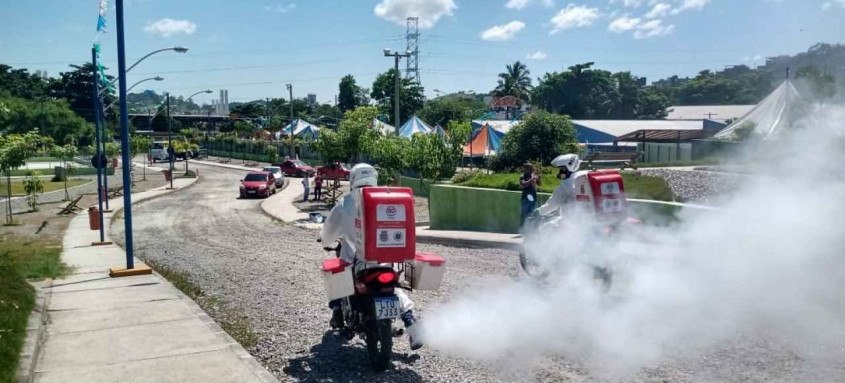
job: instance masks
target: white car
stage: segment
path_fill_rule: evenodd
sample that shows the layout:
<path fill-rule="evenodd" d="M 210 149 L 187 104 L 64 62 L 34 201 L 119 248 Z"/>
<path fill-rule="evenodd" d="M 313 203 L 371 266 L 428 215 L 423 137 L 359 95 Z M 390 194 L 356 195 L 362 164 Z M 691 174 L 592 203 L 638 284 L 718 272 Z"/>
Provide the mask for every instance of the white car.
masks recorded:
<path fill-rule="evenodd" d="M 276 166 L 267 166 L 262 169 L 262 171 L 270 173 L 274 175 L 275 179 L 276 187 L 283 187 L 284 183 L 284 175 L 280 167 Z"/>

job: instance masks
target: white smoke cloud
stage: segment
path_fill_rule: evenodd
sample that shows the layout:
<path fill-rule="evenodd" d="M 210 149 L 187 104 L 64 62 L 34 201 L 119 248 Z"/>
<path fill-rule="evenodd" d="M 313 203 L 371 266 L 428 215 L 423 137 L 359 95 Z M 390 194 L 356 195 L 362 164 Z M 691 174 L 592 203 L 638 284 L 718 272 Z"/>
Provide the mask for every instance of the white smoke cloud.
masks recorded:
<path fill-rule="evenodd" d="M 424 322 L 427 345 L 437 350 L 500 365 L 518 355 L 521 361 L 552 356 L 584 361 L 594 375 L 629 376 L 643 369 L 681 357 L 691 358 L 726 346 L 742 335 L 759 336 L 786 344 L 811 368 L 816 360 L 830 357 L 840 367 L 845 360 L 845 303 L 845 229 L 845 172 L 840 165 L 845 159 L 845 107 L 817 106 L 797 126 L 804 127 L 747 155 L 759 161 L 746 167 L 755 172 L 740 189 L 730 196 L 717 212 L 682 215 L 682 222 L 670 227 L 632 227 L 615 242 L 592 233 L 588 217 L 575 217 L 579 225 L 568 225 L 531 243 L 531 248 L 555 274 L 543 282 L 528 277 L 473 289 L 429 311 Z M 604 295 L 593 278 L 591 264 L 608 266 L 615 271 L 612 290 Z M 833 381 L 843 378 L 819 377 L 817 381 Z"/>

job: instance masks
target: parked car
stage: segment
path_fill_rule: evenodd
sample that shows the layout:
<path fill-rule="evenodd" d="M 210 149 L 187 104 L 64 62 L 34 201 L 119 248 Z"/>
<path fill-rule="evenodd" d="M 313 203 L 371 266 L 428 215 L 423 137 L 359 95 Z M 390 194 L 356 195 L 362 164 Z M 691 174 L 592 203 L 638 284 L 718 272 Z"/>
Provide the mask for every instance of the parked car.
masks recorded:
<path fill-rule="evenodd" d="M 152 143 L 150 151 L 151 162 L 155 163 L 157 161 L 169 162 L 169 156 L 171 151 L 169 148 L 169 141 L 156 141 Z M 196 151 L 189 150 L 186 152 L 176 152 L 174 156 L 174 161 L 180 159 L 185 160 L 189 158 L 197 158 L 199 153 Z M 177 138 L 181 140 L 183 138 Z"/>
<path fill-rule="evenodd" d="M 350 168 L 345 164 L 336 162 L 318 168 L 317 173 L 321 175 L 325 179 L 340 179 L 348 181 L 350 176 Z"/>
<path fill-rule="evenodd" d="M 316 170 L 312 167 L 299 160 L 288 160 L 278 164 L 273 164 L 273 166 L 279 166 L 281 169 L 284 175 L 288 176 L 303 177 L 307 173 L 312 176 L 316 174 Z"/>
<path fill-rule="evenodd" d="M 270 173 L 275 177 L 275 183 L 277 188 L 284 186 L 284 175 L 280 167 L 276 166 L 267 166 L 262 169 L 262 171 Z"/>
<path fill-rule="evenodd" d="M 250 172 L 246 174 L 240 185 L 240 197 L 243 198 L 258 196 L 268 197 L 276 192 L 277 188 L 276 187 L 275 178 L 272 173 L 261 171 L 263 172 Z"/>

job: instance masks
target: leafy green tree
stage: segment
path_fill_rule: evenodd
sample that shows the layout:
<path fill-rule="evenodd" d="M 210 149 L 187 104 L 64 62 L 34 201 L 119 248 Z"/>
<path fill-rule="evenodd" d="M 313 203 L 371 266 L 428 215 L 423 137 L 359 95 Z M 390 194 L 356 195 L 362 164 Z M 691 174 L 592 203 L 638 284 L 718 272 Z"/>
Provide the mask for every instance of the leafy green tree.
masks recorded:
<path fill-rule="evenodd" d="M 528 102 L 530 98 L 530 93 L 532 86 L 530 72 L 525 64 L 517 61 L 512 64 L 506 65 L 506 71 L 499 74 L 498 84 L 494 90 L 493 94 L 500 97 L 509 96 L 514 97 L 524 102 Z"/>
<path fill-rule="evenodd" d="M 378 102 L 380 112 L 390 117 L 389 123 L 395 126 L 397 126 L 394 115 L 394 106 L 395 82 L 396 76 L 400 76 L 399 102 L 400 118 L 404 121 L 417 113 L 424 105 L 424 89 L 421 85 L 410 79 L 402 77 L 395 69 L 391 69 L 386 72 L 378 75 L 373 84 L 371 94 L 372 99 Z"/>
<path fill-rule="evenodd" d="M 366 105 L 369 101 L 367 94 L 368 90 L 357 85 L 355 78 L 351 74 L 343 77 L 340 82 L 339 87 L 339 91 L 337 103 L 339 109 L 343 112 L 357 108 L 359 106 Z"/>
<path fill-rule="evenodd" d="M 49 136 L 57 143 L 63 145 L 77 139 L 82 145 L 90 143 L 93 138 L 93 127 L 69 108 L 65 100 L 28 100 L 21 98 L 0 98 L 6 109 L 6 113 L 0 114 L 0 131 L 16 134 L 24 134 L 38 128 L 40 134 Z"/>
<path fill-rule="evenodd" d="M 576 133 L 569 117 L 550 113 L 543 111 L 529 113 L 522 123 L 513 128 L 505 135 L 500 153 L 495 160 L 493 167 L 497 169 L 515 168 L 527 161 L 539 161 L 544 164 L 550 163 L 556 156 L 566 153 L 578 153 L 578 149 Z"/>
<path fill-rule="evenodd" d="M 0 64 L 0 97 L 2 95 L 27 99 L 34 99 L 46 96 L 49 84 L 49 80 L 35 74 L 31 74 L 25 69 L 14 69 L 10 66 L 4 64 Z"/>
<path fill-rule="evenodd" d="M 433 134 L 416 134 L 411 138 L 409 147 L 407 151 L 407 167 L 416 173 L 420 180 L 421 187 L 425 188 L 429 181 L 437 181 L 445 178 L 449 178 L 455 173 L 455 169 L 461 159 L 463 143 L 465 143 L 470 129 L 470 124 L 453 122 L 449 127 L 458 133 L 452 136 L 443 137 Z"/>
<path fill-rule="evenodd" d="M 146 180 L 146 166 L 147 162 L 146 155 L 149 153 L 152 146 L 152 141 L 149 137 L 145 136 L 137 135 L 132 135 L 130 138 L 130 146 L 131 156 L 133 159 L 140 154 L 144 154 L 143 167 L 143 180 Z"/>
<path fill-rule="evenodd" d="M 91 98 L 93 86 L 93 78 L 94 68 L 91 63 L 85 63 L 82 65 L 69 65 L 74 70 L 60 73 L 60 77 L 50 84 L 50 96 L 57 98 L 64 98 L 68 102 L 71 109 L 86 120 L 93 123 L 93 110 Z M 103 105 L 109 105 L 116 99 L 112 91 L 108 91 L 103 94 Z M 114 117 L 114 108 L 108 112 L 111 117 Z M 107 75 L 107 80 L 110 81 L 115 78 Z"/>
<path fill-rule="evenodd" d="M 484 103 L 473 98 L 465 98 L 451 97 L 449 98 L 440 98 L 428 101 L 422 109 L 417 114 L 422 120 L 434 125 L 440 125 L 446 128 L 452 121 L 461 122 L 470 121 L 488 109 Z"/>
<path fill-rule="evenodd" d="M 248 138 L 254 130 L 254 126 L 246 121 L 236 121 L 234 124 L 234 131 L 240 136 L 244 138 Z"/>
<path fill-rule="evenodd" d="M 278 162 L 279 158 L 279 151 L 277 146 L 273 144 L 269 143 L 267 143 L 265 147 L 265 152 L 267 156 L 268 160 L 271 164 L 276 163 Z"/>
<path fill-rule="evenodd" d="M 7 217 L 6 224 L 13 224 L 13 216 L 11 202 L 11 172 L 19 167 L 24 166 L 27 158 L 34 153 L 41 138 L 33 133 L 29 133 L 25 135 L 12 134 L 8 135 L 0 135 L 0 170 L 6 175 L 7 181 Z"/>
<path fill-rule="evenodd" d="M 77 147 L 71 144 L 61 146 L 56 145 L 52 147 L 51 154 L 61 160 L 63 168 L 65 172 L 64 176 L 60 180 L 64 182 L 64 199 L 69 200 L 70 198 L 67 185 L 68 175 L 73 172 L 73 159 L 78 153 Z"/>
<path fill-rule="evenodd" d="M 372 161 L 372 165 L 378 170 L 379 184 L 382 185 L 394 184 L 397 180 L 398 175 L 408 167 L 408 157 L 407 155 L 410 144 L 409 140 L 396 136 L 386 136 L 370 141 L 366 143 L 366 152 Z"/>
<path fill-rule="evenodd" d="M 23 182 L 24 190 L 26 197 L 26 201 L 31 211 L 38 211 L 38 196 L 43 193 L 44 189 L 42 180 L 40 178 L 40 173 L 37 171 L 31 171 Z"/>
<path fill-rule="evenodd" d="M 366 150 L 366 142 L 378 139 L 378 133 L 370 127 L 372 122 L 379 112 L 377 107 L 363 106 L 347 112 L 337 131 L 324 130 L 315 143 L 314 147 L 324 161 L 357 162 Z"/>

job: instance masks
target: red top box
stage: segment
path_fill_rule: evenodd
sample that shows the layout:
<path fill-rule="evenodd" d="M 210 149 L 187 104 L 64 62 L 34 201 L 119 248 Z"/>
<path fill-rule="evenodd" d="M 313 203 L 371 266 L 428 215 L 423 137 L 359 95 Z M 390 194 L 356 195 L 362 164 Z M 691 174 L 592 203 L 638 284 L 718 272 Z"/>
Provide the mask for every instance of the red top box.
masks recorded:
<path fill-rule="evenodd" d="M 405 261 L 414 259 L 415 251 L 415 234 L 416 226 L 413 193 L 410 188 L 394 187 L 370 187 L 361 189 L 362 195 L 361 211 L 359 213 L 360 221 L 364 242 L 364 258 L 368 261 L 383 263 L 401 263 Z"/>

